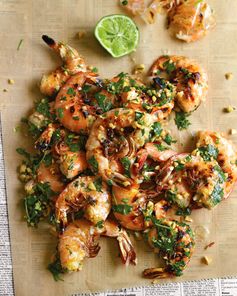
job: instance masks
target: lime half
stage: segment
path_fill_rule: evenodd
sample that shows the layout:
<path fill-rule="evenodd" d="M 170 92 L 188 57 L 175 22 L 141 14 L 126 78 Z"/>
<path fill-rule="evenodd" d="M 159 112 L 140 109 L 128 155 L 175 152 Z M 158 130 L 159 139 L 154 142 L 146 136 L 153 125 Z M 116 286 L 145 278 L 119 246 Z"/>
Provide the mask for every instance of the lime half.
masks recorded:
<path fill-rule="evenodd" d="M 103 47 L 115 58 L 123 56 L 135 50 L 138 44 L 139 38 L 139 31 L 136 25 L 131 18 L 124 15 L 120 15 L 116 14 L 117 15 L 111 15 L 103 17 L 97 24 L 95 30 L 95 36 Z"/>

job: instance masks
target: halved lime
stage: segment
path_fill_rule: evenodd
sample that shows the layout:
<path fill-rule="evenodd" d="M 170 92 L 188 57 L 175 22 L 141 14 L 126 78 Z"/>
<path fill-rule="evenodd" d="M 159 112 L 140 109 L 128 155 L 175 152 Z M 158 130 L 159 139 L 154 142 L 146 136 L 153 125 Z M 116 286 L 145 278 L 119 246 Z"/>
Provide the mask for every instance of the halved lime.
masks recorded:
<path fill-rule="evenodd" d="M 103 17 L 97 24 L 95 30 L 95 36 L 102 46 L 115 58 L 123 56 L 135 50 L 138 44 L 139 38 L 139 31 L 136 25 L 132 19 L 125 15 L 121 15 L 115 14 L 117 15 L 111 15 Z"/>

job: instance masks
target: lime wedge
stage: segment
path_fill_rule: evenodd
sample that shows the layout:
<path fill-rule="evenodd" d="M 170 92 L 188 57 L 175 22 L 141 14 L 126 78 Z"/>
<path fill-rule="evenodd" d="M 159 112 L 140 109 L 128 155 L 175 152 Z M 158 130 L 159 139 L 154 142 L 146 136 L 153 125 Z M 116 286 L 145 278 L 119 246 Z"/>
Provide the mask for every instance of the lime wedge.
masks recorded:
<path fill-rule="evenodd" d="M 131 18 L 124 15 L 120 15 L 116 14 L 117 15 L 111 15 L 103 17 L 97 24 L 95 30 L 95 36 L 100 43 L 113 57 L 117 58 L 125 55 L 135 50 L 138 44 L 139 38 L 139 31 L 136 25 Z"/>

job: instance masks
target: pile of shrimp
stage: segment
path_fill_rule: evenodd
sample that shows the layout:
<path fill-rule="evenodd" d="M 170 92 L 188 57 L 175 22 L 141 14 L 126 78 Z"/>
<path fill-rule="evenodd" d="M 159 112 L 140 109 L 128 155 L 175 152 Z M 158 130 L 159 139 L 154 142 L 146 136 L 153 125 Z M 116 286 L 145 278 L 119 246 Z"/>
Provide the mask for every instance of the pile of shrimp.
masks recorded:
<path fill-rule="evenodd" d="M 208 4 L 206 0 L 196 1 L 198 0 L 154 0 L 147 4 L 145 0 L 120 0 L 121 5 L 125 8 L 127 12 L 133 15 L 133 16 L 140 15 L 145 22 L 151 24 L 155 22 L 156 15 L 159 13 L 167 13 L 167 27 L 170 31 L 172 36 L 173 36 L 180 40 L 184 41 L 188 43 L 196 41 L 200 39 L 206 35 L 208 31 L 215 27 L 216 22 L 213 11 L 209 4 Z"/>
<path fill-rule="evenodd" d="M 212 209 L 230 194 L 237 179 L 236 153 L 231 142 L 219 133 L 208 131 L 198 132 L 196 149 L 188 153 L 179 153 L 170 146 L 174 141 L 163 124 L 175 106 L 188 113 L 194 111 L 205 97 L 207 92 L 207 76 L 204 70 L 195 62 L 183 57 L 175 56 L 163 56 L 157 59 L 152 66 L 149 73 L 153 82 L 149 85 L 123 72 L 111 79 L 102 79 L 85 64 L 84 58 L 79 55 L 77 51 L 66 44 L 56 42 L 47 36 L 43 36 L 43 40 L 61 56 L 64 64 L 51 73 L 43 76 L 39 87 L 44 97 L 36 105 L 32 113 L 24 122 L 34 138 L 35 155 L 31 155 L 22 148 L 17 151 L 26 157 L 19 169 L 19 178 L 23 182 L 26 194 L 24 199 L 26 220 L 30 226 L 37 226 L 40 221 L 46 220 L 54 227 L 58 240 L 56 251 L 49 268 L 57 280 L 60 273 L 82 270 L 85 259 L 96 257 L 100 250 L 99 242 L 101 236 L 116 238 L 123 264 L 137 264 L 136 252 L 128 232 L 135 233 L 139 232 L 164 262 L 163 267 L 154 267 L 144 270 L 143 275 L 148 278 L 162 278 L 182 275 L 193 254 L 195 243 L 194 234 L 190 226 L 185 221 L 185 217 L 191 214 L 192 210 L 203 208 Z"/>

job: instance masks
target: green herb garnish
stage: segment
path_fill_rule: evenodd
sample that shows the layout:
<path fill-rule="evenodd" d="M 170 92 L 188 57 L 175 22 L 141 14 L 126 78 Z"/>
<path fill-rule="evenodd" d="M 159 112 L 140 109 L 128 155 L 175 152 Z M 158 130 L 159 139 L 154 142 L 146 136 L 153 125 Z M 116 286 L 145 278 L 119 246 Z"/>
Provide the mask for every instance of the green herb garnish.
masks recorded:
<path fill-rule="evenodd" d="M 112 207 L 113 211 L 121 214 L 125 215 L 129 214 L 132 210 L 132 206 L 125 204 L 116 204 L 118 205 L 113 205 Z"/>
<path fill-rule="evenodd" d="M 200 155 L 203 159 L 205 161 L 211 161 L 213 159 L 217 159 L 219 151 L 218 150 L 216 147 L 210 144 L 209 144 L 205 146 L 202 146 L 196 149 L 199 151 Z"/>
<path fill-rule="evenodd" d="M 93 155 L 88 161 L 89 165 L 90 163 L 91 168 L 94 173 L 98 173 L 98 163 L 95 157 Z"/>
<path fill-rule="evenodd" d="M 122 159 L 120 160 L 123 166 L 125 172 L 124 172 L 127 177 L 131 177 L 130 169 L 131 163 L 128 157 L 122 157 L 124 158 L 120 158 Z"/>
<path fill-rule="evenodd" d="M 178 129 L 181 130 L 187 129 L 191 124 L 190 121 L 186 118 L 190 116 L 191 115 L 187 113 L 180 111 L 182 112 L 176 112 L 175 115 L 175 123 Z"/>

